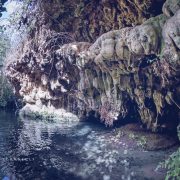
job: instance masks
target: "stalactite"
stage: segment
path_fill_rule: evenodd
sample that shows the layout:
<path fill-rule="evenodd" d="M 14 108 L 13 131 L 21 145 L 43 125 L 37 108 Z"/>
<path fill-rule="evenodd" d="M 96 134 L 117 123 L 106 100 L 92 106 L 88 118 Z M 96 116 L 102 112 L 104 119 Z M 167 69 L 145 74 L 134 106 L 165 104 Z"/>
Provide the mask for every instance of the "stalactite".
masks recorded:
<path fill-rule="evenodd" d="M 166 16 L 167 12 L 156 17 L 151 18 L 142 24 L 137 26 L 123 28 L 119 30 L 113 30 L 106 33 L 101 36 L 92 44 L 84 42 L 75 42 L 71 35 L 56 32 L 47 28 L 46 26 L 40 26 L 41 31 L 36 32 L 35 37 L 36 41 L 31 41 L 23 46 L 21 52 L 18 56 L 14 56 L 16 60 L 7 66 L 7 76 L 14 85 L 17 92 L 24 97 L 25 102 L 32 104 L 41 101 L 42 105 L 46 106 L 48 101 L 50 108 L 52 105 L 55 109 L 64 108 L 69 111 L 75 112 L 79 115 L 88 114 L 93 111 L 100 116 L 102 121 L 107 125 L 113 125 L 113 121 L 120 121 L 132 112 L 131 108 L 135 108 L 139 115 L 141 122 L 145 124 L 147 128 L 156 131 L 162 124 L 167 123 L 165 119 L 166 108 L 171 106 L 177 109 L 179 105 L 179 101 L 178 94 L 179 94 L 178 85 L 179 52 L 177 49 L 180 45 L 178 40 L 179 36 L 178 32 L 180 25 L 179 17 L 180 15 L 180 9 L 172 17 Z M 136 1 L 130 2 L 123 1 L 117 1 L 122 4 L 124 9 L 129 4 L 127 11 L 131 11 L 138 3 Z M 113 21 L 116 13 L 111 9 L 108 13 L 108 18 Z M 76 16 L 80 16 L 81 13 L 85 13 L 83 9 L 79 8 Z M 92 3 L 87 4 L 85 3 L 79 6 L 87 6 L 92 9 Z M 92 31 L 88 36 L 90 39 L 95 36 Z M 31 52 L 32 47 L 37 47 L 36 53 Z M 126 19 L 128 24 L 129 20 L 131 16 Z M 172 121 L 176 124 L 177 118 Z M 133 14 L 138 15 L 136 10 Z M 56 105 L 57 100 L 61 103 Z M 93 19 L 88 19 L 89 22 Z M 98 7 L 100 5 L 96 2 Z M 34 65 L 32 70 L 32 63 Z"/>

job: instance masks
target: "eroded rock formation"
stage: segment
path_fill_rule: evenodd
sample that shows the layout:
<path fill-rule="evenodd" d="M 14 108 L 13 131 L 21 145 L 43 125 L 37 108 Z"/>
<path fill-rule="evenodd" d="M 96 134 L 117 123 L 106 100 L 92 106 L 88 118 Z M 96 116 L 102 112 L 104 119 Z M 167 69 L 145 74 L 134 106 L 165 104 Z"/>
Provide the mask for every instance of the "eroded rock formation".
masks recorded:
<path fill-rule="evenodd" d="M 173 129 L 177 126 L 179 117 L 178 116 L 180 99 L 179 98 L 179 90 L 180 40 L 180 6 L 179 1 L 174 1 L 175 9 L 169 0 L 163 5 L 163 14 L 151 18 L 144 22 L 140 21 L 136 23 L 143 23 L 134 27 L 127 27 L 117 30 L 110 31 L 100 36 L 95 42 L 91 44 L 87 42 L 74 42 L 73 37 L 63 33 L 58 33 L 50 29 L 46 26 L 41 26 L 39 30 L 35 32 L 34 37 L 25 43 L 14 61 L 7 66 L 6 74 L 14 85 L 17 94 L 23 97 L 24 101 L 28 104 L 32 104 L 41 107 L 45 106 L 49 108 L 59 109 L 63 108 L 81 117 L 86 117 L 92 112 L 103 121 L 107 125 L 112 125 L 114 121 L 120 121 L 126 117 L 140 120 L 145 124 L 147 128 L 155 131 L 165 128 Z M 130 1 L 120 1 L 121 3 L 126 2 Z M 97 20 L 98 24 L 101 21 Z M 135 22 L 132 18 L 132 22 Z"/>
<path fill-rule="evenodd" d="M 67 32 L 71 33 L 75 36 L 77 41 L 93 42 L 101 35 L 112 30 L 117 30 L 127 26 L 130 27 L 141 24 L 151 17 L 158 15 L 162 12 L 162 6 L 165 1 L 166 0 L 105 0 L 70 0 L 49 0 L 45 1 L 37 1 L 36 7 L 38 7 L 40 11 L 34 13 L 38 13 L 39 18 L 37 26 L 38 26 L 42 19 L 42 14 L 44 14 L 44 23 L 48 24 L 49 28 L 51 28 L 59 32 Z M 27 18 L 30 22 L 34 20 L 35 16 L 34 15 L 32 20 L 28 14 Z M 175 8 L 171 4 L 171 9 Z"/>

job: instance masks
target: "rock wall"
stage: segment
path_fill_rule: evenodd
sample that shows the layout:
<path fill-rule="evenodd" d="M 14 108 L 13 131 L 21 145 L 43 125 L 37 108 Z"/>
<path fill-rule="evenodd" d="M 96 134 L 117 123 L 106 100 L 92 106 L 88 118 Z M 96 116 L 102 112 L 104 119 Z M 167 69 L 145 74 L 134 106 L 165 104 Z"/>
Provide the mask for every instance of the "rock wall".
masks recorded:
<path fill-rule="evenodd" d="M 35 31 L 34 37 L 25 42 L 19 52 L 15 57 L 16 60 L 8 64 L 6 69 L 6 73 L 15 88 L 16 93 L 21 96 L 26 103 L 41 107 L 53 108 L 57 110 L 63 108 L 77 115 L 82 118 L 92 114 L 100 119 L 107 125 L 113 125 L 114 122 L 120 122 L 125 118 L 133 120 L 138 119 L 149 129 L 156 131 L 166 129 L 172 130 L 176 128 L 179 118 L 179 106 L 180 102 L 179 95 L 180 89 L 179 85 L 180 45 L 180 6 L 179 1 L 174 1 L 173 7 L 171 1 L 167 0 L 163 7 L 163 14 L 151 18 L 140 25 L 110 31 L 100 36 L 94 43 L 84 42 L 74 42 L 73 37 L 66 33 L 59 33 L 49 29 L 49 26 L 41 26 L 38 31 Z"/>
<path fill-rule="evenodd" d="M 58 32 L 68 32 L 74 35 L 77 41 L 93 42 L 101 35 L 111 30 L 117 30 L 127 26 L 130 27 L 141 24 L 149 18 L 158 15 L 162 13 L 161 9 L 163 4 L 166 0 L 72 0 L 49 0 L 45 1 L 36 1 L 37 4 L 35 6 L 39 8 L 38 12 L 36 10 L 34 17 L 31 12 L 26 18 L 27 18 L 30 25 L 38 13 L 38 23 L 36 26 L 44 19 L 44 23 L 48 23 L 48 27 Z M 42 19 L 42 13 L 44 16 Z M 33 17 L 33 20 L 30 18 Z"/>

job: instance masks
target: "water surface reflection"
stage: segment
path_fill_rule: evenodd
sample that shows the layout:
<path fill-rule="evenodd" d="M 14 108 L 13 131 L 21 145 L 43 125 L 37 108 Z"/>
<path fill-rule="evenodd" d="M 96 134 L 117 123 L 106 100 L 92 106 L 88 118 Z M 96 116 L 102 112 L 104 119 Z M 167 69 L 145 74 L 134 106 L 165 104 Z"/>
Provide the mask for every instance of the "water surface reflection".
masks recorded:
<path fill-rule="evenodd" d="M 124 141 L 120 141 L 118 135 L 111 130 L 96 124 L 77 122 L 58 122 L 60 121 L 53 122 L 25 119 L 17 119 L 12 112 L 11 114 L 0 110 L 0 179 L 6 176 L 16 179 L 34 179 L 53 180 L 57 179 L 72 180 L 76 180 L 86 179 L 95 180 L 100 179 L 107 180 L 111 179 L 115 180 L 126 179 L 143 179 L 145 178 L 150 179 L 155 177 L 164 178 L 164 172 L 155 172 L 154 170 L 158 162 L 164 159 L 170 152 L 161 151 L 155 152 L 149 152 L 136 150 Z"/>

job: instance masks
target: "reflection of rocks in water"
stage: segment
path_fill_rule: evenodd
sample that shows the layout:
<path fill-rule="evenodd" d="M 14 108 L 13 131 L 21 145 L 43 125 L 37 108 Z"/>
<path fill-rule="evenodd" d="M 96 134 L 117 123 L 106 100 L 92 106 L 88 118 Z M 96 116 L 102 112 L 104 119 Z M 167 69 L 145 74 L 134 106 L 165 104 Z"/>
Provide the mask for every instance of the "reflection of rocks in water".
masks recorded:
<path fill-rule="evenodd" d="M 52 142 L 52 137 L 57 134 L 59 133 L 63 135 L 70 133 L 72 133 L 72 131 L 73 127 L 77 125 L 79 123 L 76 121 L 70 121 L 72 122 L 66 121 L 62 121 L 64 122 L 58 121 L 50 122 L 46 121 L 44 122 L 40 120 L 34 120 L 26 119 L 22 119 L 23 123 L 23 127 L 19 138 L 19 147 L 21 147 L 20 152 L 21 150 L 24 151 L 26 153 L 28 152 L 28 148 L 32 147 L 37 150 L 39 150 L 49 148 Z"/>
<path fill-rule="evenodd" d="M 17 179 L 34 179 L 38 178 L 45 179 L 61 179 L 62 176 L 66 180 L 97 180 L 101 179 L 105 180 L 136 179 L 152 178 L 163 179 L 166 171 L 161 172 L 159 171 L 155 172 L 156 167 L 160 161 L 162 161 L 175 149 L 155 151 L 146 151 L 140 146 L 138 144 L 140 138 L 132 135 L 132 129 L 134 128 L 135 133 L 137 129 L 136 126 L 131 125 L 112 130 L 96 124 L 92 124 L 85 122 L 77 122 L 57 121 L 53 122 L 27 119 L 22 119 L 18 121 L 15 118 L 14 121 L 8 121 L 7 129 L 4 122 L 4 128 L 9 134 L 7 141 L 4 142 L 3 148 L 7 147 L 7 149 L 4 153 L 3 158 L 0 163 L 3 173 L 0 173 L 0 179 L 2 175 L 14 174 Z M 140 136 L 144 136 L 143 131 Z M 0 113 L 0 121 L 2 119 Z M 150 174 L 146 171 L 150 170 Z M 0 133 L 2 132 L 0 127 Z M 1 145 L 0 150 L 2 150 Z"/>
<path fill-rule="evenodd" d="M 84 126 L 84 127 L 76 132 L 75 131 L 75 136 L 82 136 L 86 135 L 90 133 L 92 129 L 88 126 Z"/>

